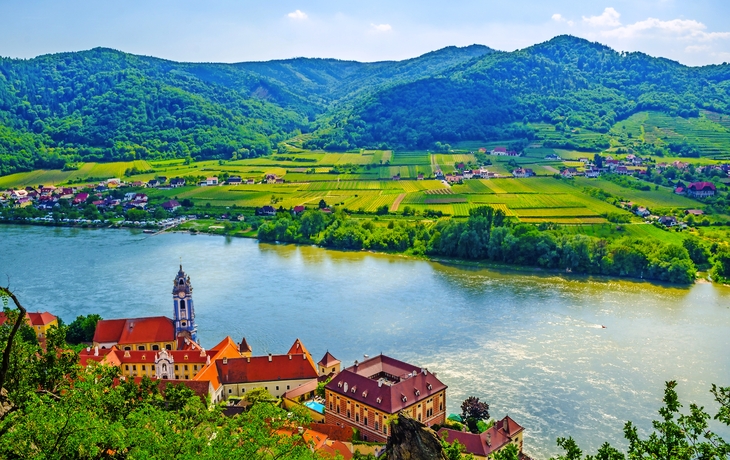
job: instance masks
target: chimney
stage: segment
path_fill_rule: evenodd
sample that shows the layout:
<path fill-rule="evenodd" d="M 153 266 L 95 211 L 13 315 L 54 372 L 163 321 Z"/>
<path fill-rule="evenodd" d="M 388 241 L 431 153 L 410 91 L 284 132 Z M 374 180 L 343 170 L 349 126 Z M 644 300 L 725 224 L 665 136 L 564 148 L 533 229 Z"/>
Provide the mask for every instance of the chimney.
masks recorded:
<path fill-rule="evenodd" d="M 222 362 L 225 365 L 227 365 L 228 361 L 228 358 L 227 357 L 223 357 Z"/>
<path fill-rule="evenodd" d="M 288 357 L 290 361 L 292 358 L 292 357 L 289 353 Z"/>
<path fill-rule="evenodd" d="M 99 354 L 99 350 L 98 346 L 95 346 L 94 351 L 94 356 L 98 356 Z"/>
<path fill-rule="evenodd" d="M 270 352 L 268 355 L 268 361 L 271 362 L 272 360 L 272 355 Z"/>
<path fill-rule="evenodd" d="M 369 355 L 365 354 L 363 355 L 364 357 L 364 361 L 368 360 L 369 359 Z"/>
<path fill-rule="evenodd" d="M 303 359 L 306 360 L 307 359 L 307 355 L 306 354 L 302 354 Z"/>
<path fill-rule="evenodd" d="M 206 358 L 206 365 L 210 365 L 210 357 L 209 354 Z"/>
<path fill-rule="evenodd" d="M 245 358 L 247 359 L 247 363 L 250 363 L 250 357 Z"/>
<path fill-rule="evenodd" d="M 491 447 L 491 434 L 492 433 L 488 432 L 486 434 L 486 441 L 487 445 Z"/>
<path fill-rule="evenodd" d="M 378 387 L 382 387 L 382 381 L 380 378 L 378 381 Z"/>
<path fill-rule="evenodd" d="M 301 426 L 300 425 L 297 429 L 299 434 L 302 435 L 304 431 L 303 427 Z"/>
<path fill-rule="evenodd" d="M 87 353 L 90 353 L 91 349 L 92 348 L 88 347 L 86 349 Z"/>

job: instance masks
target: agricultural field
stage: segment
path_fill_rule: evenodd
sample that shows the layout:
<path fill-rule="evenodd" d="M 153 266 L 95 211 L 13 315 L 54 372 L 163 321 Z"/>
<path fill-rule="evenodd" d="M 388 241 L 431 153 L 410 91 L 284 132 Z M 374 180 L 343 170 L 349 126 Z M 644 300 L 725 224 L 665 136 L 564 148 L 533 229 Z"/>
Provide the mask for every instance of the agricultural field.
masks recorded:
<path fill-rule="evenodd" d="M 474 179 L 451 185 L 432 179 L 435 167 L 451 173 L 456 162 L 476 164 L 476 157 L 467 150 L 454 153 L 367 151 L 340 153 L 312 152 L 301 150 L 261 158 L 229 161 L 209 160 L 187 164 L 181 159 L 174 160 L 79 164 L 79 169 L 69 171 L 41 170 L 0 177 L 0 188 L 14 188 L 44 184 L 62 185 L 118 177 L 128 181 L 145 181 L 158 176 L 195 178 L 226 175 L 255 179 L 256 185 L 201 187 L 191 185 L 175 189 L 145 189 L 152 199 L 190 199 L 197 205 L 224 207 L 236 206 L 249 209 L 269 205 L 286 209 L 301 205 L 316 208 L 322 199 L 328 204 L 355 212 L 373 213 L 384 205 L 393 213 L 401 213 L 406 206 L 422 214 L 425 210 L 440 211 L 446 215 L 460 218 L 468 216 L 471 209 L 485 204 L 500 209 L 507 215 L 527 223 L 552 222 L 580 232 L 590 228 L 614 233 L 616 228 L 604 219 L 607 214 L 624 214 L 634 224 L 642 221 L 628 212 L 588 194 L 586 188 L 599 188 L 617 197 L 651 208 L 676 209 L 703 208 L 702 203 L 676 194 L 666 187 L 643 191 L 627 188 L 604 179 L 577 178 L 568 180 L 552 177 L 563 165 L 581 164 L 576 159 L 593 154 L 533 146 L 526 149 L 526 156 L 517 158 L 488 156 L 492 163 L 487 169 L 509 177 L 494 179 Z M 515 163 L 533 168 L 540 176 L 523 179 L 510 178 Z M 663 231 L 654 227 L 629 224 L 623 234 L 647 234 Z M 275 174 L 285 182 L 276 184 L 262 184 L 265 174 Z M 545 155 L 557 153 L 564 161 L 544 160 Z M 130 177 L 123 176 L 131 167 L 142 172 Z M 489 149 L 507 142 L 478 144 Z M 717 119 L 718 126 L 730 125 L 730 120 Z M 629 129 L 640 129 L 632 124 L 636 120 L 626 120 Z M 476 143 L 458 146 L 477 149 Z M 419 173 L 424 174 L 426 180 L 416 180 Z"/>
<path fill-rule="evenodd" d="M 625 144 L 630 144 L 631 139 L 637 139 L 644 142 L 655 144 L 665 144 L 675 141 L 686 141 L 698 147 L 702 156 L 727 156 L 730 152 L 730 116 L 703 110 L 698 118 L 689 118 L 675 117 L 659 112 L 639 112 L 613 126 L 610 134 Z"/>

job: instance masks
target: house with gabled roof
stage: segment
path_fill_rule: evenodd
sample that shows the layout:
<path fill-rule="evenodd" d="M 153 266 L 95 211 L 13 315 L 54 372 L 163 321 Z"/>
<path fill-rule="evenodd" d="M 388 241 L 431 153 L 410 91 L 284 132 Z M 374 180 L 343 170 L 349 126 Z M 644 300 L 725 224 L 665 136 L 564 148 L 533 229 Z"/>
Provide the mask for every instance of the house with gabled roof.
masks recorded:
<path fill-rule="evenodd" d="M 440 438 L 445 437 L 447 442 L 451 444 L 457 441 L 464 446 L 466 453 L 471 453 L 476 459 L 488 459 L 511 443 L 517 446 L 520 458 L 522 458 L 523 438 L 524 428 L 518 424 L 507 415 L 483 433 L 476 434 L 443 428 L 439 430 L 438 435 Z"/>
<path fill-rule="evenodd" d="M 230 358 L 223 359 L 216 362 L 216 379 L 220 384 L 222 391 L 221 396 L 224 400 L 233 397 L 241 397 L 252 390 L 258 388 L 263 388 L 276 397 L 280 397 L 286 392 L 318 378 L 317 368 L 310 355 L 298 338 L 286 354 L 278 355 L 254 356 Z"/>
<path fill-rule="evenodd" d="M 716 188 L 714 184 L 710 182 L 695 182 L 690 184 L 687 188 L 687 195 L 696 198 L 702 198 L 712 196 L 714 196 L 716 192 Z"/>
<path fill-rule="evenodd" d="M 321 360 L 317 364 L 320 377 L 326 377 L 330 375 L 340 373 L 340 366 L 341 362 L 336 358 L 328 351 L 327 351 Z"/>
<path fill-rule="evenodd" d="M 441 424 L 445 421 L 446 393 L 447 386 L 428 370 L 385 356 L 381 354 L 347 368 L 339 373 L 325 386 L 326 402 L 326 423 L 349 427 L 359 430 L 364 441 L 386 442 L 389 435 L 388 421 L 402 411 L 426 425 Z"/>

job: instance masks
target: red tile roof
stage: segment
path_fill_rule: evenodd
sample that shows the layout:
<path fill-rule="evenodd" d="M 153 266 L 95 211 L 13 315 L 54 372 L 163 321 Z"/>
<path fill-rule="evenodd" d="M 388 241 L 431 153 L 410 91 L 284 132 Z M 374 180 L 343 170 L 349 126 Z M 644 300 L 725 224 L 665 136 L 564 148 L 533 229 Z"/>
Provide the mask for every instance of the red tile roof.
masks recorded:
<path fill-rule="evenodd" d="M 310 354 L 299 339 L 297 338 L 287 353 L 288 354 L 299 354 L 303 353 L 308 355 Z"/>
<path fill-rule="evenodd" d="M 353 429 L 349 427 L 342 427 L 338 425 L 334 424 L 320 423 L 312 424 L 310 427 L 322 433 L 326 434 L 329 439 L 345 442 L 351 442 L 354 434 Z"/>
<path fill-rule="evenodd" d="M 221 361 L 215 361 L 221 383 L 225 384 L 230 383 L 259 382 L 286 380 L 316 379 L 318 375 L 316 368 L 310 358 L 305 354 L 291 354 L 287 355 L 274 355 L 246 358 L 228 359 L 226 365 Z"/>
<path fill-rule="evenodd" d="M 393 414 L 419 401 L 426 399 L 448 387 L 426 370 L 386 356 L 381 355 L 370 359 L 356 366 L 349 367 L 338 374 L 326 387 L 327 389 L 388 413 Z M 386 378 L 381 385 L 381 377 Z"/>
<path fill-rule="evenodd" d="M 85 367 L 91 362 L 96 362 L 109 361 L 105 358 L 113 352 L 118 350 L 114 347 L 106 349 L 100 349 L 96 350 L 90 347 L 88 347 L 79 352 L 80 364 Z"/>
<path fill-rule="evenodd" d="M 448 442 L 453 443 L 456 439 L 465 446 L 466 452 L 485 457 L 489 456 L 494 452 L 500 449 L 510 442 L 511 442 L 514 436 L 524 429 L 507 415 L 505 418 L 496 422 L 493 426 L 483 433 L 479 434 L 475 434 L 442 428 L 438 433 L 440 438 L 446 433 Z"/>
<path fill-rule="evenodd" d="M 160 317 L 102 320 L 98 322 L 93 340 L 96 343 L 106 343 L 113 342 L 121 345 L 126 344 L 146 343 L 155 342 L 170 342 L 175 340 L 175 333 L 174 324 L 172 320 L 166 317 L 160 316 Z"/>
<path fill-rule="evenodd" d="M 160 352 L 156 351 L 117 350 L 117 355 L 121 363 L 138 363 L 147 362 L 154 363 L 156 355 Z M 170 355 L 176 364 L 194 363 L 197 364 L 206 363 L 208 358 L 208 354 L 201 351 L 171 350 L 173 351 L 167 350 L 168 355 Z"/>
<path fill-rule="evenodd" d="M 694 182 L 696 183 L 691 183 L 688 187 L 689 190 L 700 191 L 707 190 L 716 191 L 716 188 L 714 184 L 710 182 Z"/>
<path fill-rule="evenodd" d="M 57 320 L 57 317 L 52 314 L 48 312 L 38 312 L 32 313 L 34 312 L 28 312 L 27 315 L 29 319 L 32 326 L 43 326 L 51 323 L 52 322 Z"/>
<path fill-rule="evenodd" d="M 321 365 L 325 367 L 329 367 L 338 363 L 340 363 L 340 360 L 336 359 L 328 350 L 325 355 L 323 357 L 317 364 Z"/>
<path fill-rule="evenodd" d="M 241 353 L 248 352 L 252 352 L 252 348 L 248 343 L 245 338 L 246 337 L 243 337 L 241 342 L 239 345 L 239 350 Z"/>

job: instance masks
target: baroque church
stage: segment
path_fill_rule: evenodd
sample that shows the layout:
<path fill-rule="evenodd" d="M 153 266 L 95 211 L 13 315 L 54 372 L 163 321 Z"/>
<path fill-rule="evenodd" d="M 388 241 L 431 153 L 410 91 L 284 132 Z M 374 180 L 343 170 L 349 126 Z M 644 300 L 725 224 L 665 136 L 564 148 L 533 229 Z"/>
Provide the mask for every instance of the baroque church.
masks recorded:
<path fill-rule="evenodd" d="M 93 339 L 93 346 L 103 350 L 113 347 L 126 351 L 135 351 L 184 350 L 197 345 L 198 341 L 193 298 L 193 289 L 189 278 L 180 264 L 180 269 L 174 279 L 172 292 L 173 302 L 173 319 L 164 316 L 103 320 L 99 321 Z"/>

